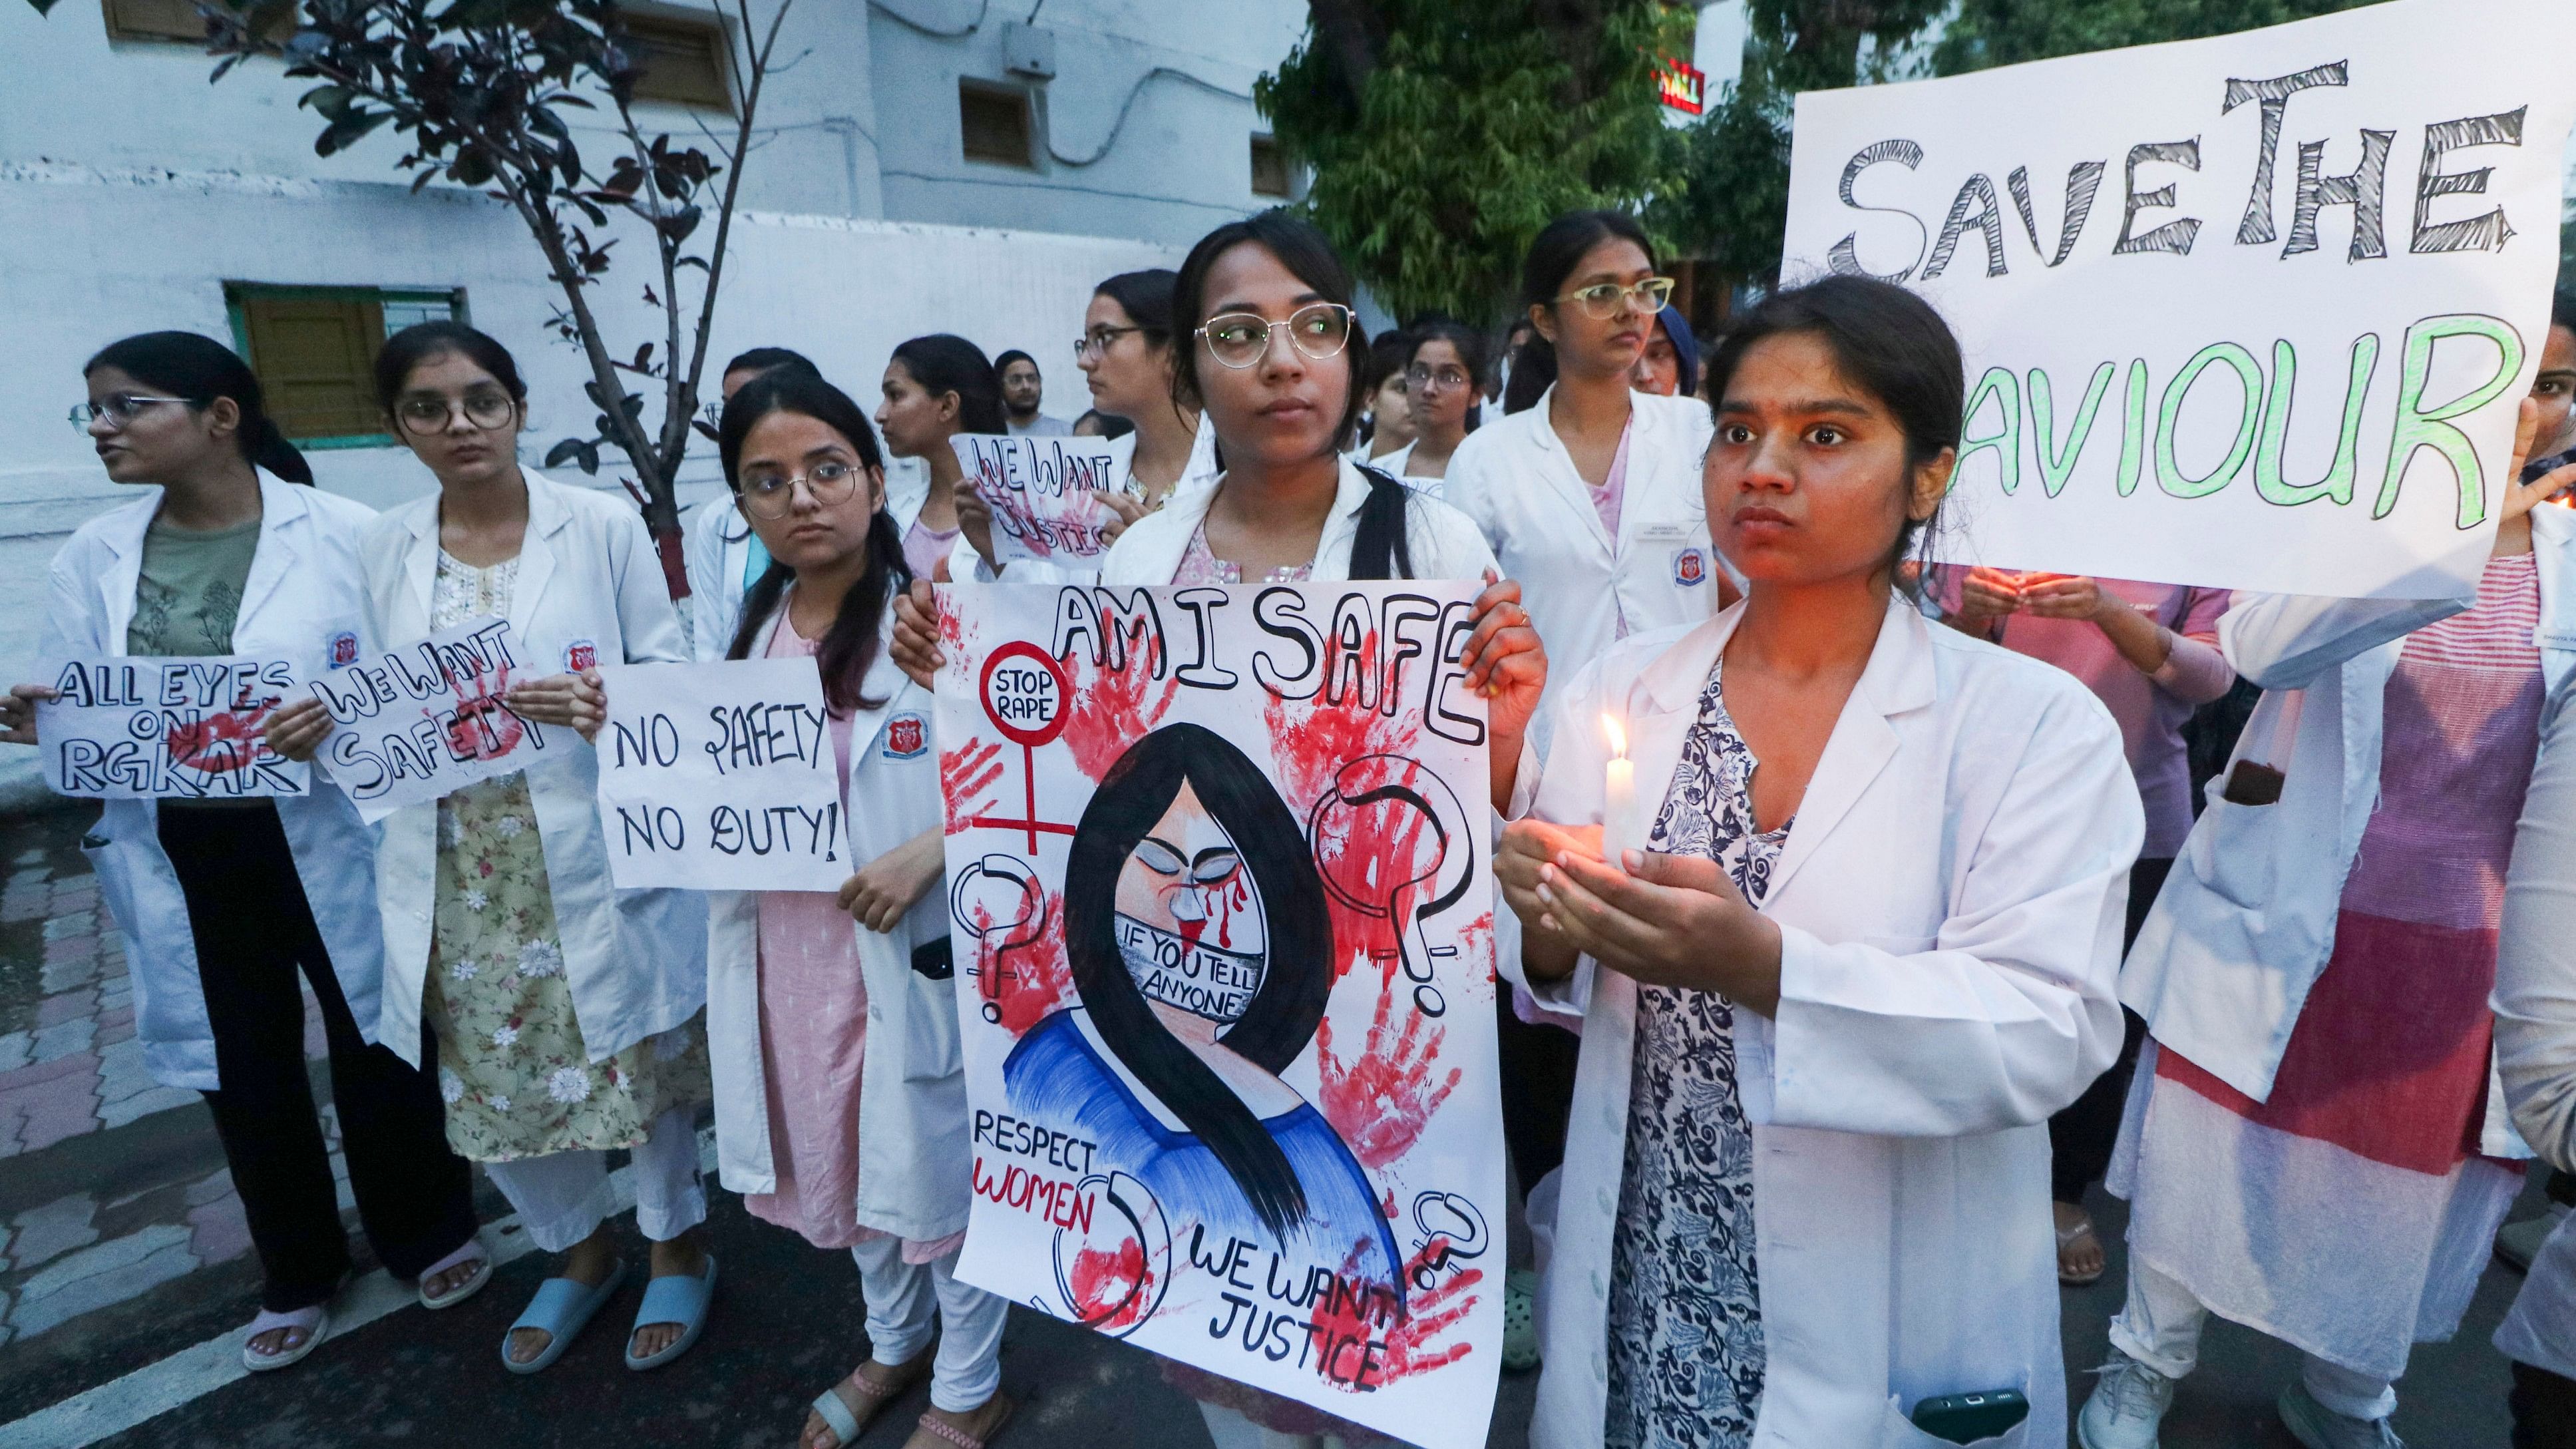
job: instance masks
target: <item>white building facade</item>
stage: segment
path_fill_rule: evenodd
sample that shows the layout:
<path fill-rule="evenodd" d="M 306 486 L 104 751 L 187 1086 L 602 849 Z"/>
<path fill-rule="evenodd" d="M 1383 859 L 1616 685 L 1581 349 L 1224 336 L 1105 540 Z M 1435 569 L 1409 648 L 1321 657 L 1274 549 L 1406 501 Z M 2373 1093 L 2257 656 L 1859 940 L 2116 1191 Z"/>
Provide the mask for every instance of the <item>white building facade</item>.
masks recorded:
<path fill-rule="evenodd" d="M 232 341 L 259 367 L 324 487 L 384 507 L 433 486 L 350 389 L 375 341 L 407 319 L 459 314 L 512 348 L 531 386 L 530 461 L 556 439 L 590 432 L 583 359 L 548 327 L 560 300 L 522 223 L 500 202 L 442 183 L 413 194 L 390 128 L 329 159 L 312 153 L 320 122 L 276 63 L 252 60 L 211 86 L 207 56 L 167 33 L 187 28 L 187 0 L 60 0 L 50 17 L 0 4 L 0 283 L 14 335 L 0 362 L 0 667 L 29 679 L 48 560 L 71 528 L 122 498 L 65 414 L 85 396 L 79 367 L 101 345 L 135 332 L 176 327 Z M 1287 56 L 1306 24 L 1303 0 L 795 0 L 761 104 L 707 367 L 755 344 L 795 347 L 866 403 L 896 342 L 936 330 L 1035 355 L 1047 379 L 1047 411 L 1071 418 L 1087 404 L 1070 347 L 1094 284 L 1117 271 L 1174 264 L 1205 229 L 1284 199 L 1288 186 L 1250 98 L 1254 79 Z M 729 140 L 738 85 L 711 43 L 721 12 L 696 1 L 631 5 L 649 47 L 647 123 L 687 140 L 702 126 Z M 661 333 L 660 311 L 642 303 L 650 243 L 634 237 L 591 298 L 619 356 Z M 0 804 L 30 799 L 34 751 L 0 754 Z M 684 503 L 720 486 L 710 446 L 684 472 Z M 599 486 L 614 487 L 614 451 L 604 454 Z"/>

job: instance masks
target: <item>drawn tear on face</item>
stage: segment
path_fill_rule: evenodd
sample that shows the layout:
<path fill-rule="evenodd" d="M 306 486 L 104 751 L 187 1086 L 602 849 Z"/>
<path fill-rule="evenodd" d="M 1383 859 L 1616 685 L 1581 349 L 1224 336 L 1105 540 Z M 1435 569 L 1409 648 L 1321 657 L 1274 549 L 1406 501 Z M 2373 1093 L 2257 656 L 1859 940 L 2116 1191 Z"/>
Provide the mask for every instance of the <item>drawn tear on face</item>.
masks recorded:
<path fill-rule="evenodd" d="M 1186 779 L 1171 805 L 1123 863 L 1118 878 L 1113 926 L 1120 954 L 1141 996 L 1219 1025 L 1242 1018 L 1267 971 L 1266 943 L 1258 893 L 1234 840 L 1205 808 Z"/>

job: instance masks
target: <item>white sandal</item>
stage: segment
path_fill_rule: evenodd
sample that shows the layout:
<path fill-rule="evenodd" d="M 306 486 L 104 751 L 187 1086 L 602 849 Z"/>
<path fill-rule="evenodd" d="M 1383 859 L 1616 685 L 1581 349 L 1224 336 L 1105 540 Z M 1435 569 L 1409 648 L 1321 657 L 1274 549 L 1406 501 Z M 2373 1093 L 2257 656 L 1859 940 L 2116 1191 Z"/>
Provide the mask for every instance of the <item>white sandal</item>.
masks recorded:
<path fill-rule="evenodd" d="M 330 1327 L 328 1303 L 286 1313 L 278 1313 L 263 1309 L 245 1331 L 241 1357 L 244 1367 L 250 1372 L 269 1372 L 292 1366 L 310 1354 L 328 1335 Z M 264 1353 L 255 1348 L 252 1341 L 276 1329 L 302 1329 L 306 1335 L 298 1345 L 274 1353 Z"/>
<path fill-rule="evenodd" d="M 466 1243 L 450 1254 L 422 1270 L 415 1282 L 420 1307 L 434 1312 L 451 1308 L 470 1298 L 487 1284 L 492 1275 L 492 1262 L 477 1237 L 469 1237 Z M 418 1284 L 469 1261 L 477 1265 L 471 1276 L 439 1297 L 432 1298 Z"/>

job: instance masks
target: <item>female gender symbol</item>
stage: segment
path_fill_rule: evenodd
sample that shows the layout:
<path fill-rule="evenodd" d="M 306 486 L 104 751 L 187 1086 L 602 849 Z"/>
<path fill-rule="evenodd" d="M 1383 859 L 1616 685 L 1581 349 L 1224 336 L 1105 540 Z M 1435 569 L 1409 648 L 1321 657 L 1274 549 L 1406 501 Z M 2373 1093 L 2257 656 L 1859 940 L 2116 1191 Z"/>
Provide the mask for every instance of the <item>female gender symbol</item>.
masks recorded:
<path fill-rule="evenodd" d="M 969 825 L 1026 830 L 1030 854 L 1037 853 L 1039 831 L 1072 835 L 1073 826 L 1041 822 L 1035 816 L 1033 750 L 1051 742 L 1064 730 L 1070 715 L 1070 683 L 1057 661 L 1043 649 L 1028 641 L 1013 641 L 997 647 L 986 659 L 979 683 L 981 706 L 998 732 L 1024 749 L 1025 818 L 1016 820 L 978 816 Z"/>

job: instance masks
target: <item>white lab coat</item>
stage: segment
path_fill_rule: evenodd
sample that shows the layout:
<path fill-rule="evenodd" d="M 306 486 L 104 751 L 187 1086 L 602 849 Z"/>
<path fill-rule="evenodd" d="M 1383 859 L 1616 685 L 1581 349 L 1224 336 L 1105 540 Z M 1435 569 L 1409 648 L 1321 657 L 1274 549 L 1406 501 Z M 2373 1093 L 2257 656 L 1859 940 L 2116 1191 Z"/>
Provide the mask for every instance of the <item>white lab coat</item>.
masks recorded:
<path fill-rule="evenodd" d="M 218 1090 L 216 1055 L 189 916 L 175 871 L 158 839 L 156 801 L 109 800 L 82 846 L 100 882 L 102 898 L 130 946 L 137 1028 L 148 1072 L 162 1085 L 204 1091 Z M 260 536 L 234 626 L 234 653 L 293 657 L 301 676 L 315 677 L 331 669 L 334 637 L 342 637 L 352 661 L 372 645 L 359 560 L 359 539 L 374 513 L 356 502 L 262 474 Z M 367 1040 L 376 1041 L 384 943 L 376 898 L 373 836 L 344 792 L 317 768 L 309 795 L 274 800 L 311 912 L 356 1025 Z M 45 664 L 125 654 L 147 530 L 163 499 L 157 490 L 83 524 L 54 556 L 38 656 Z"/>
<path fill-rule="evenodd" d="M 1534 626 L 1553 661 L 1566 669 L 1601 656 L 1617 638 L 1622 617 L 1630 635 L 1696 623 L 1715 612 L 1721 564 L 1712 543 L 1702 491 L 1702 462 L 1714 430 L 1708 407 L 1697 400 L 1634 392 L 1618 536 L 1612 539 L 1581 475 L 1547 418 L 1552 389 L 1528 410 L 1496 418 L 1467 437 L 1449 463 L 1443 496 L 1480 526 L 1507 576 L 1519 582 Z M 1541 724 L 1538 742 L 1544 750 L 1550 726 Z"/>
<path fill-rule="evenodd" d="M 1739 1092 L 1752 1131 L 1756 1256 L 1768 1373 L 1753 1443 L 1760 1449 L 1932 1449 L 1906 1417 L 1924 1397 L 2013 1387 L 2030 1398 L 2028 1420 L 1986 1446 L 2062 1446 L 2066 1428 L 2046 1122 L 2114 1061 L 2123 1030 L 2114 994 L 2127 876 L 2144 824 L 2115 721 L 2087 690 L 2059 670 L 1933 625 L 1897 600 L 1818 763 L 1761 906 L 1784 936 L 1777 1017 L 1735 1012 Z M 1583 1034 L 1543 1329 L 1548 1351 L 1531 1434 L 1538 1449 L 1599 1445 L 1606 1407 L 1607 1301 L 1627 1135 L 1637 988 L 1584 957 L 1571 977 L 1533 990 L 1543 1006 L 1581 1016 Z M 1571 825 L 1600 820 L 1606 747 L 1598 730 L 1573 723 L 1624 710 L 1641 802 L 1663 800 L 1712 666 L 1743 612 L 1740 606 L 1695 627 L 1630 637 L 1575 674 L 1552 700 L 1563 717 L 1531 814 Z"/>
<path fill-rule="evenodd" d="M 971 1146 L 953 974 L 936 981 L 912 969 L 914 950 L 947 939 L 946 891 L 936 883 L 889 934 L 873 932 L 852 921 L 868 996 L 867 1044 L 861 1078 L 856 1223 L 915 1241 L 932 1241 L 965 1230 L 969 1203 Z M 707 1026 L 713 1067 L 721 1181 L 739 1193 L 776 1191 L 760 1025 L 756 892 L 718 892 L 711 896 Z M 886 702 L 852 719 L 850 780 L 844 808 L 853 870 L 944 821 L 936 752 L 930 746 L 932 694 L 903 676 L 889 658 L 890 608 L 861 696 Z M 892 726 L 907 721 L 910 750 L 899 749 Z"/>
<path fill-rule="evenodd" d="M 705 1000 L 706 905 L 701 894 L 677 889 L 621 890 L 614 886 L 598 808 L 596 751 L 568 729 L 550 735 L 549 758 L 525 770 L 576 1015 L 591 1061 L 602 1061 L 636 1042 L 683 1025 Z M 509 615 L 527 680 L 564 672 L 576 646 L 588 645 L 600 662 L 683 662 L 688 658 L 659 557 L 639 515 L 620 496 L 557 484 L 525 469 L 529 514 Z M 420 1019 L 430 950 L 438 847 L 436 803 L 406 805 L 380 821 L 377 880 L 386 938 L 384 1041 L 410 1060 L 422 1044 Z M 365 578 L 376 636 L 396 645 L 428 634 L 439 547 L 439 496 L 435 493 L 377 517 L 363 539 Z"/>
<path fill-rule="evenodd" d="M 2379 798 L 2384 692 L 2408 634 L 2466 607 L 2464 601 L 2340 600 L 2315 597 L 2241 595 L 2219 624 L 2220 642 L 2231 666 L 2267 691 L 2238 742 L 2235 758 L 2274 764 L 2287 776 L 2279 803 L 2254 807 L 2222 799 L 2225 770 L 2206 792 L 2206 806 L 2127 959 L 2121 982 L 2122 1000 L 2143 1017 L 2153 1037 L 2256 1101 L 2266 1100 L 2307 995 L 2331 956 L 2343 887 Z M 2531 513 L 2541 617 L 2536 633 L 2552 711 L 2559 709 L 2576 657 L 2576 511 L 2544 506 Z M 2527 1157 L 2493 1074 L 2480 1151 L 2489 1156 Z M 2286 764 L 2278 742 L 2290 734 Z"/>
<path fill-rule="evenodd" d="M 690 652 L 700 662 L 725 659 L 739 624 L 742 600 L 758 576 L 751 571 L 753 533 L 730 488 L 694 508 L 686 526 L 683 561 L 691 595 Z M 904 470 L 887 476 L 887 507 L 899 534 L 908 531 L 928 496 L 928 480 L 921 470 Z"/>
<path fill-rule="evenodd" d="M 2543 1160 L 2562 1171 L 2576 1169 L 2576 969 L 2571 969 L 2571 942 L 2576 942 L 2576 756 L 2568 753 L 2576 716 L 2568 714 L 2562 689 L 2547 705 L 2542 747 L 2517 831 L 2505 890 L 2494 993 L 2496 1065 L 2520 1134 Z M 2541 1248 L 2493 1342 L 2507 1357 L 2564 1376 L 2576 1376 L 2576 1233 L 2564 1216 Z"/>
<path fill-rule="evenodd" d="M 1103 557 L 1101 582 L 1121 586 L 1158 586 L 1170 584 L 1192 537 L 1202 524 L 1218 489 L 1212 485 L 1175 491 L 1161 509 L 1126 528 Z M 1486 570 L 1496 568 L 1494 557 L 1474 523 L 1452 506 L 1416 492 L 1407 499 L 1407 542 L 1414 579 L 1481 581 Z M 1347 581 L 1358 512 L 1371 484 L 1345 456 L 1339 460 L 1337 494 L 1317 545 L 1310 577 L 1316 582 Z"/>

